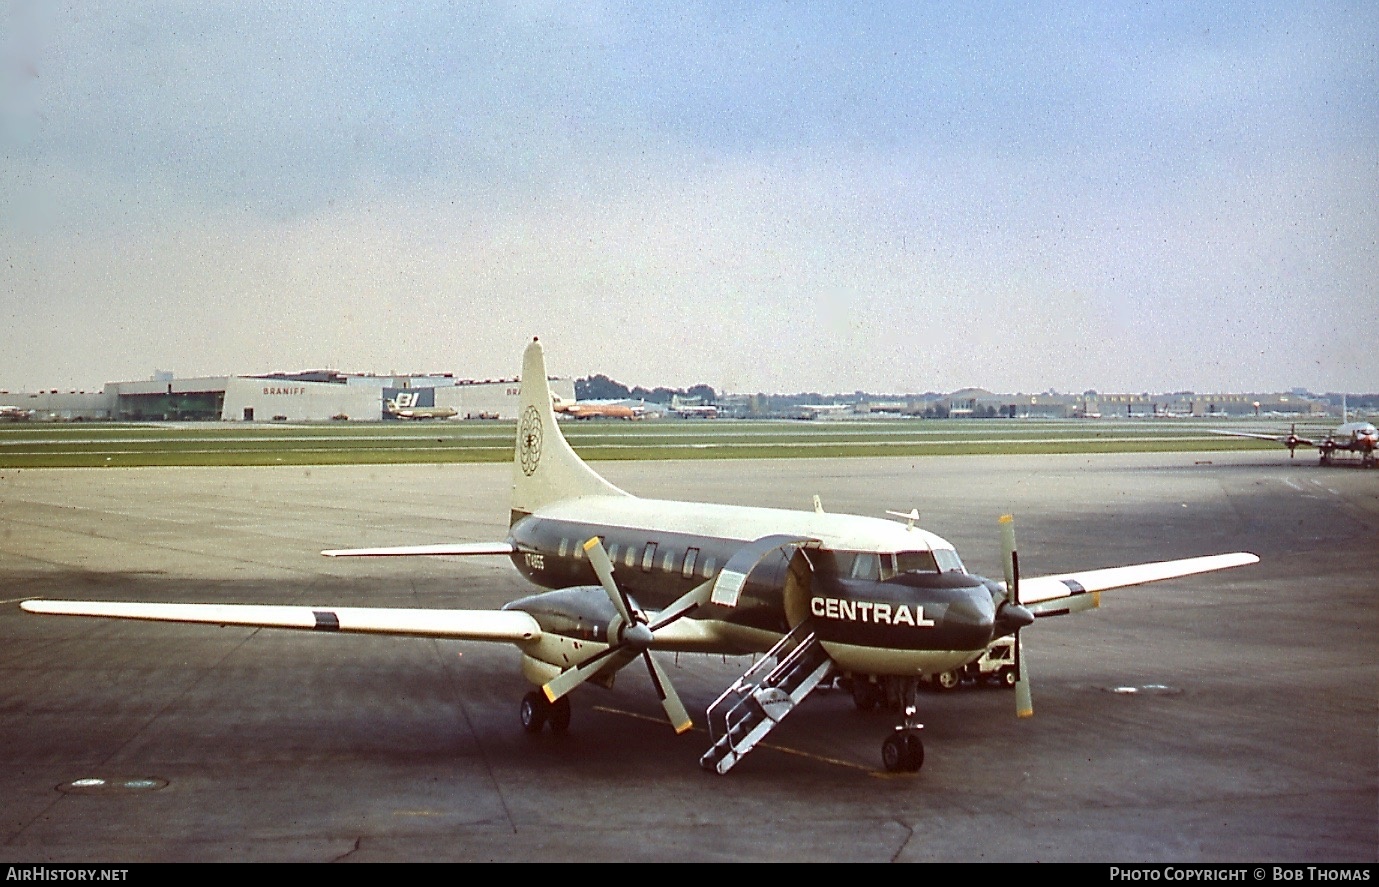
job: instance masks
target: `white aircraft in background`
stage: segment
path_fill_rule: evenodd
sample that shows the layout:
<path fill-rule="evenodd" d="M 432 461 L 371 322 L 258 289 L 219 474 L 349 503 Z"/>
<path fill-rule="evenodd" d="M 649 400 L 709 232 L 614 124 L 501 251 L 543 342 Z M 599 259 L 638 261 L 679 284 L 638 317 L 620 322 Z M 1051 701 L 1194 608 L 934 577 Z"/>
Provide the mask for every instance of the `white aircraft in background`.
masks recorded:
<path fill-rule="evenodd" d="M 24 421 L 32 418 L 34 411 L 11 405 L 0 406 L 0 421 Z"/>
<path fill-rule="evenodd" d="M 570 692 L 586 683 L 609 687 L 618 671 L 640 658 L 677 733 L 690 729 L 691 719 L 654 652 L 760 655 L 752 667 L 707 709 L 711 746 L 701 759 L 703 767 L 724 774 L 822 682 L 840 679 L 862 709 L 887 701 L 901 709 L 899 722 L 881 744 L 886 769 L 916 772 L 925 759 L 915 703 L 918 684 L 979 660 L 993 644 L 1014 642 L 1017 714 L 1033 713 L 1020 633 L 1038 619 L 1097 607 L 1100 591 L 1256 563 L 1256 555 L 1242 552 L 1022 579 L 1010 516 L 1000 518 L 1005 578 L 1000 582 L 968 573 L 951 543 L 916 526 L 915 511 L 896 520 L 824 512 L 817 499 L 811 511 L 643 499 L 618 489 L 587 466 L 569 446 L 555 421 L 542 348 L 533 340 L 524 353 L 509 532 L 506 541 L 325 551 L 328 556 L 501 555 L 544 591 L 510 602 L 500 610 L 465 610 L 98 602 L 29 600 L 20 605 L 29 612 L 504 642 L 519 648 L 522 672 L 537 688 L 524 696 L 518 709 L 524 730 L 565 732 L 571 723 Z"/>
<path fill-rule="evenodd" d="M 1297 436 L 1296 425 L 1291 426 L 1289 435 L 1273 435 L 1245 432 L 1213 431 L 1217 434 L 1275 441 L 1288 447 L 1291 459 L 1297 446 L 1313 447 L 1319 450 L 1319 465 L 1333 465 L 1337 453 L 1352 453 L 1358 456 L 1362 467 L 1371 468 L 1376 466 L 1376 451 L 1379 447 L 1379 428 L 1368 421 L 1344 422 L 1320 441 Z"/>
<path fill-rule="evenodd" d="M 448 419 L 457 415 L 457 410 L 447 407 L 422 407 L 402 404 L 399 399 L 388 399 L 385 404 L 385 413 L 398 419 L 413 420 L 438 419 Z"/>

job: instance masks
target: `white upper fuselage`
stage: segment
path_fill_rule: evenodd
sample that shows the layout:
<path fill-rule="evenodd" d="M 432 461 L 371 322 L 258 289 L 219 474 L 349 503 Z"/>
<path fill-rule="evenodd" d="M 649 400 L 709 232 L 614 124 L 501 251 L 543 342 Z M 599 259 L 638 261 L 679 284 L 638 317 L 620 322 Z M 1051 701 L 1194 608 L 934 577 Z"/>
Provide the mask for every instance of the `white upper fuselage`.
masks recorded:
<path fill-rule="evenodd" d="M 1367 441 L 1372 444 L 1379 440 L 1379 430 L 1370 422 L 1351 422 L 1338 427 L 1332 435 L 1333 440 L 1339 442 L 1361 443 Z"/>
<path fill-rule="evenodd" d="M 792 534 L 819 540 L 827 549 L 877 553 L 907 551 L 953 550 L 953 546 L 939 536 L 919 528 L 889 520 L 848 514 L 649 499 L 629 496 L 589 496 L 555 502 L 538 509 L 538 517 L 635 529 L 642 529 L 745 542 L 773 534 Z"/>

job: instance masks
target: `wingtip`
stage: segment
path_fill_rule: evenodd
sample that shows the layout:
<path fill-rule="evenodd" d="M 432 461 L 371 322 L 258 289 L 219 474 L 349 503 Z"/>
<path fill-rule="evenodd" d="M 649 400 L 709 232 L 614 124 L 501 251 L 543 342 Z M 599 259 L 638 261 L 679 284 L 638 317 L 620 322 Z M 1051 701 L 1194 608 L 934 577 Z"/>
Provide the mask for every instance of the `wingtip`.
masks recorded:
<path fill-rule="evenodd" d="M 680 735 L 692 729 L 693 728 L 693 724 L 692 720 L 687 720 L 681 723 L 673 725 L 674 728 L 677 735 Z"/>

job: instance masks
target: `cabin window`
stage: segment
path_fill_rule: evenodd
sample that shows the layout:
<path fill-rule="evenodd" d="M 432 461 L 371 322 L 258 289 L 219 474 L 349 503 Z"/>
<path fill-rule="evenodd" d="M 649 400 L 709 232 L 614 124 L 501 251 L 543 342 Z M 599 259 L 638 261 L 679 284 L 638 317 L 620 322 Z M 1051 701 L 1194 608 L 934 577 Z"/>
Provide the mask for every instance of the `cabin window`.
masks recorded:
<path fill-rule="evenodd" d="M 710 556 L 705 559 L 702 570 L 702 576 L 706 579 L 712 578 L 715 572 L 716 563 L 714 557 Z"/>
<path fill-rule="evenodd" d="M 626 549 L 624 561 L 626 567 L 631 568 L 634 566 L 636 553 L 633 545 L 629 544 Z"/>
<path fill-rule="evenodd" d="M 682 576 L 687 579 L 693 577 L 695 573 L 695 565 L 699 551 L 697 548 L 689 548 L 685 553 L 684 561 L 682 567 Z"/>
<path fill-rule="evenodd" d="M 673 550 L 667 550 L 664 555 L 661 568 L 664 573 L 673 573 L 675 556 Z"/>
<path fill-rule="evenodd" d="M 616 543 L 608 546 L 606 552 L 609 558 L 610 562 L 616 563 L 619 552 L 619 547 Z"/>
<path fill-rule="evenodd" d="M 558 557 L 562 559 L 566 557 L 569 553 L 570 543 L 568 538 L 561 538 L 558 549 Z"/>
<path fill-rule="evenodd" d="M 645 547 L 643 554 L 641 565 L 641 569 L 645 572 L 650 572 L 654 565 L 657 548 L 657 543 L 653 542 L 648 542 Z"/>

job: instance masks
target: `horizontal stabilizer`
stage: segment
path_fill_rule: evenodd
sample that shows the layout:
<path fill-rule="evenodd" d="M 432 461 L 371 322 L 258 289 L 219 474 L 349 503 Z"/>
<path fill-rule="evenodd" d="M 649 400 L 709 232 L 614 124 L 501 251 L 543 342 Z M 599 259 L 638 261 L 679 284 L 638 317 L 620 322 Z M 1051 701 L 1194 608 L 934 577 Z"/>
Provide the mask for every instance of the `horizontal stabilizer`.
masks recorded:
<path fill-rule="evenodd" d="M 542 632 L 535 619 L 525 612 L 515 611 L 370 608 L 256 605 L 189 604 L 28 600 L 21 603 L 21 608 L 31 613 L 190 623 L 198 623 L 401 636 L 447 638 L 520 643 L 540 639 Z"/>
<path fill-rule="evenodd" d="M 1259 556 L 1246 552 L 1232 553 L 1169 561 L 1125 566 L 1035 578 L 1022 578 L 1020 582 L 1021 603 L 1028 605 L 1071 596 L 1148 583 L 1257 563 Z"/>
<path fill-rule="evenodd" d="M 432 556 L 511 555 L 514 550 L 513 544 L 505 542 L 499 543 L 456 543 L 413 546 L 402 546 L 371 548 L 323 550 L 321 554 L 328 557 L 387 557 Z"/>

